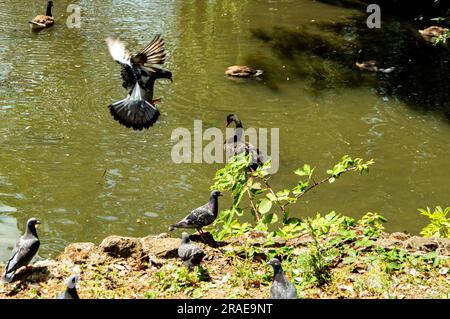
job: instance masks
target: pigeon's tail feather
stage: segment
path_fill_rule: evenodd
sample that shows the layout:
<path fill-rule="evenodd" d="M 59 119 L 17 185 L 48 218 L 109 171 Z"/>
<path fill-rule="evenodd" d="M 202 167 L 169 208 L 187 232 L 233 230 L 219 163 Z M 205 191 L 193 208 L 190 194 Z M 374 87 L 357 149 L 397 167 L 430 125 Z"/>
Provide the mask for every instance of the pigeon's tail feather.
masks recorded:
<path fill-rule="evenodd" d="M 130 95 L 129 97 L 114 103 L 109 106 L 110 112 L 116 121 L 129 128 L 130 127 L 136 130 L 141 130 L 145 127 L 147 129 L 155 123 L 158 118 L 160 114 L 157 108 L 143 98 L 139 99 L 133 99 Z"/>
<path fill-rule="evenodd" d="M 10 273 L 5 273 L 3 277 L 1 278 L 1 282 L 6 283 L 7 283 L 11 282 L 14 278 L 14 272 Z"/>
<path fill-rule="evenodd" d="M 176 228 L 196 228 L 198 227 L 189 222 L 185 220 L 183 220 L 176 223 L 177 224 L 170 225 L 169 230 L 171 231 L 175 229 Z"/>

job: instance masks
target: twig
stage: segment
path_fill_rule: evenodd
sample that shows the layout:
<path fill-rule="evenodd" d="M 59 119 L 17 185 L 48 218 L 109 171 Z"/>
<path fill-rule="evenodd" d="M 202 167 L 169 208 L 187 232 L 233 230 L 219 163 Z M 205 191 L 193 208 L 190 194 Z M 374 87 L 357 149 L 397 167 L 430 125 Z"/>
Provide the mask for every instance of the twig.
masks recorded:
<path fill-rule="evenodd" d="M 260 217 L 257 211 L 253 201 L 253 198 L 248 189 L 247 188 L 247 192 L 249 197 L 253 212 L 254 212 L 253 215 L 254 215 L 257 222 L 259 222 L 261 218 Z"/>
<path fill-rule="evenodd" d="M 313 179 L 312 179 L 314 183 L 301 193 L 295 196 L 295 197 L 297 200 L 304 195 L 309 191 L 314 188 L 328 181 L 335 176 L 329 176 L 318 182 L 314 182 L 316 181 Z M 356 170 L 356 167 L 349 167 L 351 168 L 346 168 L 341 174 L 349 171 Z M 288 202 L 284 204 L 283 203 L 283 208 L 284 208 L 291 203 Z"/>

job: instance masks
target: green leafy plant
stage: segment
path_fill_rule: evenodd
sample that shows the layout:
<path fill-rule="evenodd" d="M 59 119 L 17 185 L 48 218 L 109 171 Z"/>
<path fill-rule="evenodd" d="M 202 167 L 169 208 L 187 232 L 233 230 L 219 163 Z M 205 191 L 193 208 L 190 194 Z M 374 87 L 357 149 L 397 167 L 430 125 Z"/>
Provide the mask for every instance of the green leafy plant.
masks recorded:
<path fill-rule="evenodd" d="M 307 222 L 309 232 L 313 240 L 313 241 L 309 246 L 308 252 L 305 257 L 305 261 L 303 265 L 303 273 L 307 281 L 315 283 L 317 286 L 321 286 L 330 282 L 331 280 L 330 265 L 331 261 L 337 256 L 333 252 L 329 247 L 323 247 L 319 242 L 318 237 L 320 234 L 320 228 L 314 228 L 310 219 Z"/>
<path fill-rule="evenodd" d="M 209 276 L 206 270 L 200 266 L 196 266 L 194 272 L 189 272 L 188 267 L 178 267 L 175 265 L 167 265 L 155 273 L 156 278 L 158 279 L 157 288 L 168 293 L 175 293 L 182 292 L 186 294 L 190 295 L 195 292 L 195 289 L 199 287 L 201 281 L 209 280 Z"/>
<path fill-rule="evenodd" d="M 368 236 L 377 237 L 379 236 L 381 232 L 384 228 L 383 223 L 387 223 L 387 219 L 377 213 L 368 212 L 358 221 L 358 225 L 362 226 L 364 235 Z"/>
<path fill-rule="evenodd" d="M 444 209 L 440 206 L 436 206 L 433 212 L 428 206 L 425 211 L 425 209 L 419 209 L 418 211 L 423 215 L 427 216 L 430 220 L 430 224 L 426 226 L 421 230 L 420 234 L 426 237 L 433 237 L 450 238 L 450 219 L 446 217 L 450 210 L 450 206 Z"/>
<path fill-rule="evenodd" d="M 240 235 L 251 229 L 266 231 L 274 229 L 269 237 L 284 235 L 288 237 L 290 232 L 296 234 L 304 229 L 299 218 L 291 217 L 289 213 L 289 207 L 298 202 L 301 197 L 316 187 L 326 182 L 333 183 L 344 173 L 352 171 L 361 173 L 367 172 L 374 161 L 370 160 L 365 162 L 360 158 L 354 159 L 347 155 L 342 158 L 340 162 L 327 171 L 327 176 L 317 182 L 314 177 L 315 169 L 309 165 L 305 164 L 293 172 L 300 178 L 292 188 L 287 188 L 276 191 L 270 184 L 271 176 L 268 171 L 271 165 L 270 160 L 255 170 L 250 169 L 250 155 L 240 154 L 233 157 L 226 166 L 216 172 L 214 185 L 210 188 L 230 192 L 232 196 L 232 204 L 230 208 L 221 212 L 214 225 L 213 235 L 216 239 L 221 240 L 228 237 Z M 245 211 L 249 211 L 253 217 L 254 225 L 247 221 L 240 223 L 239 218 L 243 216 Z M 245 202 L 249 204 L 243 208 Z M 330 215 L 326 218 L 335 218 Z"/>

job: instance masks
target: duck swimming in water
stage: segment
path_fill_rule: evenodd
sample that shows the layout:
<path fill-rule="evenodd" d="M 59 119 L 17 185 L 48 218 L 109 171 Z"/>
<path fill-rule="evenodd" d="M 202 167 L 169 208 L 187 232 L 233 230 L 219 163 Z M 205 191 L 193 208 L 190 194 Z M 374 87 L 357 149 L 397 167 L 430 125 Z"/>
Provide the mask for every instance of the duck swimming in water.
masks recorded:
<path fill-rule="evenodd" d="M 255 69 L 253 69 L 247 66 L 238 65 L 235 65 L 228 67 L 225 72 L 226 75 L 232 77 L 246 78 L 257 77 L 263 74 L 264 72 L 263 70 Z"/>
<path fill-rule="evenodd" d="M 445 39 L 450 38 L 449 30 L 450 29 L 437 26 L 431 26 L 427 28 L 422 30 L 418 30 L 421 35 L 424 39 L 425 40 L 432 43 L 435 43 L 438 38 L 441 38 Z"/>
<path fill-rule="evenodd" d="M 390 73 L 395 70 L 395 67 L 386 68 L 380 68 L 379 64 L 377 61 L 373 60 L 364 61 L 364 51 L 365 50 L 362 49 L 358 50 L 358 55 L 357 60 L 355 64 L 359 69 L 364 71 L 375 72 Z"/>
<path fill-rule="evenodd" d="M 31 29 L 41 29 L 49 27 L 53 25 L 54 23 L 54 18 L 52 14 L 53 1 L 48 1 L 47 5 L 46 14 L 47 15 L 38 15 L 33 19 L 29 21 Z"/>

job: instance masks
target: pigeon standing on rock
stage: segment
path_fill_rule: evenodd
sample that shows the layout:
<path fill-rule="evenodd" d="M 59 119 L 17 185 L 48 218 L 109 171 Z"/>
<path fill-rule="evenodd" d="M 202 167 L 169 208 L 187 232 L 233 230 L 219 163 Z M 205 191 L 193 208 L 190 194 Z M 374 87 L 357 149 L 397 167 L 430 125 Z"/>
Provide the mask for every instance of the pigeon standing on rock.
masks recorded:
<path fill-rule="evenodd" d="M 213 190 L 210 195 L 209 203 L 195 209 L 188 215 L 183 219 L 177 223 L 170 226 L 168 230 L 172 231 L 176 228 L 196 228 L 199 232 L 199 233 L 203 234 L 202 227 L 209 225 L 214 222 L 217 217 L 218 211 L 218 197 L 223 195 L 217 190 Z"/>
<path fill-rule="evenodd" d="M 40 241 L 37 234 L 36 225 L 41 223 L 38 219 L 34 218 L 30 218 L 27 222 L 25 234 L 20 237 L 13 250 L 7 264 L 6 268 L 5 273 L 2 279 L 5 282 L 11 282 L 13 279 L 16 271 L 23 266 L 27 266 L 30 261 L 36 254 L 38 250 L 40 245 Z"/>
<path fill-rule="evenodd" d="M 266 264 L 273 267 L 274 271 L 274 278 L 272 284 L 270 288 L 270 299 L 297 299 L 297 294 L 296 287 L 286 277 L 282 268 L 281 262 L 277 258 L 273 258 Z"/>
<path fill-rule="evenodd" d="M 79 276 L 77 275 L 71 275 L 66 281 L 66 289 L 64 292 L 57 295 L 57 299 L 80 299 L 77 292 L 76 287 L 76 285 L 79 280 Z"/>
<path fill-rule="evenodd" d="M 182 239 L 180 247 L 178 249 L 178 255 L 188 268 L 190 272 L 197 265 L 199 265 L 205 255 L 201 248 L 190 242 L 189 234 L 186 232 L 182 232 Z"/>

